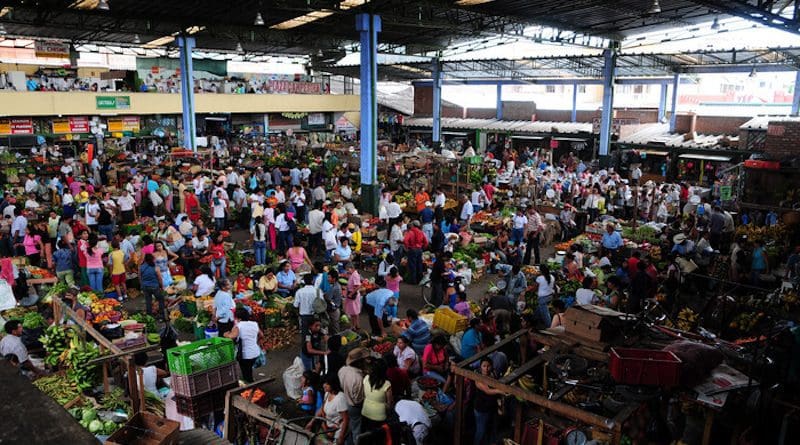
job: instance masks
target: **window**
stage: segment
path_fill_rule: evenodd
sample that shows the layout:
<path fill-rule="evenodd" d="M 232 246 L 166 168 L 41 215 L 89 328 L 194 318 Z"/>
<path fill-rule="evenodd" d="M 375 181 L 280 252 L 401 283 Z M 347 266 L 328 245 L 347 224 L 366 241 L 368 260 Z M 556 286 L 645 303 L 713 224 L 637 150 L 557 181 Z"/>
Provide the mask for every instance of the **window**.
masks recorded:
<path fill-rule="evenodd" d="M 554 85 L 546 85 L 546 93 L 555 93 L 556 91 L 556 86 Z"/>
<path fill-rule="evenodd" d="M 581 93 L 585 93 L 586 91 L 586 85 L 578 85 L 578 92 Z"/>

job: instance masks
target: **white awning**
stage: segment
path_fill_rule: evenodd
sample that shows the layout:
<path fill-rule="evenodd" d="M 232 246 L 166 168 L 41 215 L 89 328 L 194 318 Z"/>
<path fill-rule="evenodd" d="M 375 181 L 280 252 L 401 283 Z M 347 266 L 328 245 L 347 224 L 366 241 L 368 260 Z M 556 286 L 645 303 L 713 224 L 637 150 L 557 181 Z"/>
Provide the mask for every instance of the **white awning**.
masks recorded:
<path fill-rule="evenodd" d="M 731 159 L 731 157 L 727 156 L 710 155 L 700 154 L 681 154 L 678 158 L 688 159 L 703 160 L 721 162 L 729 162 Z"/>

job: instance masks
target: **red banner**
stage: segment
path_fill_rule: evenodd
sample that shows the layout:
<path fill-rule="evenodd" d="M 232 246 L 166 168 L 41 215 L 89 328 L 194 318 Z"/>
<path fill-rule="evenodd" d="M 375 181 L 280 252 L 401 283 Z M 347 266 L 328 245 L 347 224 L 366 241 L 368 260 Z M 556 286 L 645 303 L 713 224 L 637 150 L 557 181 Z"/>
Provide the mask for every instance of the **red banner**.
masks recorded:
<path fill-rule="evenodd" d="M 33 134 L 33 123 L 32 119 L 22 118 L 16 118 L 14 119 L 0 119 L 0 134 L 8 135 L 12 135 Z"/>
<path fill-rule="evenodd" d="M 86 117 L 69 117 L 70 133 L 89 133 L 90 131 L 89 119 Z"/>

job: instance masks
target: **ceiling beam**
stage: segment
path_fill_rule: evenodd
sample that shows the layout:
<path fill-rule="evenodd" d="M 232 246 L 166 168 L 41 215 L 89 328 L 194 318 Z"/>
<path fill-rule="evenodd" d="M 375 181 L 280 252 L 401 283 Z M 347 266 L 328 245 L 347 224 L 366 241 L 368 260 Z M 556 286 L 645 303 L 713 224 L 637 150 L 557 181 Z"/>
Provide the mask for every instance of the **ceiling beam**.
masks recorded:
<path fill-rule="evenodd" d="M 797 0 L 792 0 L 795 5 L 792 9 L 792 17 L 786 17 L 773 11 L 774 1 L 763 1 L 759 0 L 754 3 L 747 0 L 691 0 L 696 4 L 705 6 L 725 14 L 727 14 L 738 17 L 770 27 L 800 35 L 800 18 L 797 14 Z"/>

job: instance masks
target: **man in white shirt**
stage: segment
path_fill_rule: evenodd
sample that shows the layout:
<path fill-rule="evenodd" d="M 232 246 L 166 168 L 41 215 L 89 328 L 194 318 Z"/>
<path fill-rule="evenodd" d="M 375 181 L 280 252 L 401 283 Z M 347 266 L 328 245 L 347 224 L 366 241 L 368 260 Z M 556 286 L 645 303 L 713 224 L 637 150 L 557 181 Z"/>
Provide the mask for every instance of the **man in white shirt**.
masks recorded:
<path fill-rule="evenodd" d="M 201 274 L 196 277 L 193 282 L 193 287 L 195 290 L 195 296 L 199 297 L 204 296 L 211 295 L 213 291 L 216 284 L 209 274 L 211 274 L 210 270 L 204 270 Z"/>
<path fill-rule="evenodd" d="M 276 184 L 275 189 L 275 195 L 274 195 L 278 203 L 285 203 L 286 201 L 286 196 L 282 186 Z"/>
<path fill-rule="evenodd" d="M 485 202 L 485 196 L 483 191 L 481 188 L 477 188 L 471 192 L 471 201 L 474 211 L 476 212 L 480 211 L 483 207 L 483 203 Z"/>
<path fill-rule="evenodd" d="M 135 200 L 129 193 L 127 189 L 124 189 L 121 196 L 117 198 L 117 205 L 120 211 L 121 215 L 122 223 L 129 224 L 133 222 L 135 218 Z"/>
<path fill-rule="evenodd" d="M 434 201 L 433 201 L 435 217 L 436 222 L 439 223 L 442 221 L 443 217 L 444 208 L 446 204 L 446 196 L 441 188 L 437 188 L 434 197 Z"/>
<path fill-rule="evenodd" d="M 308 227 L 310 236 L 309 245 L 310 250 L 309 254 L 312 258 L 325 250 L 324 247 L 322 237 L 322 228 L 325 217 L 325 215 L 319 204 L 315 204 L 314 208 L 308 213 Z"/>
<path fill-rule="evenodd" d="M 396 200 L 396 196 L 393 196 L 391 201 L 386 207 L 386 211 L 388 220 L 391 225 L 393 222 L 401 217 L 402 213 L 402 209 Z"/>
<path fill-rule="evenodd" d="M 512 230 L 511 241 L 514 241 L 516 245 L 520 245 L 524 237 L 525 228 L 528 223 L 528 219 L 523 212 L 523 208 L 520 207 L 512 218 Z"/>
<path fill-rule="evenodd" d="M 99 204 L 95 196 L 91 196 L 88 203 L 85 208 L 85 218 L 87 226 L 94 231 L 97 231 L 98 227 L 97 218 L 99 216 L 100 208 Z"/>
<path fill-rule="evenodd" d="M 312 197 L 314 206 L 321 205 L 325 201 L 326 195 L 326 191 L 322 184 L 320 184 L 312 190 Z"/>
<path fill-rule="evenodd" d="M 311 171 L 307 165 L 304 165 L 300 172 L 302 182 L 308 182 L 309 179 L 311 175 Z"/>
<path fill-rule="evenodd" d="M 300 318 L 300 331 L 303 336 L 306 333 L 315 314 L 313 308 L 314 299 L 315 301 L 322 293 L 316 288 L 314 286 L 314 274 L 307 274 L 303 276 L 304 286 L 296 291 L 293 304 L 296 309 L 297 307 Z"/>
<path fill-rule="evenodd" d="M 5 324 L 4 329 L 7 335 L 0 341 L 0 357 L 5 357 L 12 354 L 20 367 L 37 375 L 43 375 L 44 371 L 34 366 L 31 362 L 29 358 L 28 352 L 21 340 L 23 329 L 21 322 L 17 320 L 10 320 Z"/>
<path fill-rule="evenodd" d="M 474 210 L 471 202 L 466 195 L 462 195 L 462 207 L 460 215 L 460 219 L 463 225 L 468 226 L 472 216 L 474 214 Z"/>
<path fill-rule="evenodd" d="M 38 187 L 38 183 L 36 179 L 34 174 L 29 174 L 27 179 L 25 183 L 25 190 L 26 194 L 34 193 L 37 192 Z"/>
<path fill-rule="evenodd" d="M 352 193 L 353 195 L 352 188 L 347 184 L 343 184 L 340 189 L 340 193 L 343 198 L 348 201 L 352 201 Z"/>
<path fill-rule="evenodd" d="M 400 421 L 407 424 L 411 429 L 417 445 L 423 445 L 431 427 L 431 421 L 423 406 L 418 402 L 406 399 L 402 399 L 397 402 L 395 406 L 395 411 Z"/>
<path fill-rule="evenodd" d="M 639 164 L 636 164 L 632 170 L 631 172 L 631 176 L 632 184 L 637 186 L 642 175 L 642 172 L 639 165 Z"/>

